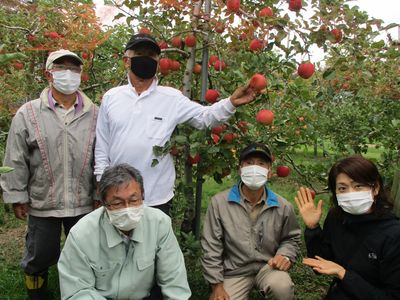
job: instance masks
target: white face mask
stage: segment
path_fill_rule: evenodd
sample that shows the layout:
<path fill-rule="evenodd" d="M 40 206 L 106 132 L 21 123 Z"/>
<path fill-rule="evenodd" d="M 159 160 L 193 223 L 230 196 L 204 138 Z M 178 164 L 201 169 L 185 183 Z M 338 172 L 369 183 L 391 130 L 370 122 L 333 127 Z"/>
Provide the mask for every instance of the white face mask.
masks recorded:
<path fill-rule="evenodd" d="M 336 199 L 337 197 L 338 204 L 344 211 L 354 215 L 358 215 L 367 213 L 370 209 L 374 201 L 372 191 L 359 191 L 361 192 L 356 192 L 340 193 L 336 194 Z"/>
<path fill-rule="evenodd" d="M 81 77 L 80 73 L 76 73 L 69 70 L 64 70 L 60 71 L 53 71 L 52 74 L 53 78 L 53 82 L 52 84 L 55 89 L 60 92 L 64 94 L 69 95 L 75 93 L 78 89 L 80 85 L 81 79 Z"/>
<path fill-rule="evenodd" d="M 268 169 L 257 165 L 250 165 L 252 166 L 247 166 L 243 167 L 240 169 L 241 177 L 242 182 L 250 189 L 252 190 L 256 190 L 263 186 L 264 186 L 267 181 L 268 173 Z"/>
<path fill-rule="evenodd" d="M 134 207 L 130 207 L 116 210 L 112 210 L 106 209 L 111 223 L 117 228 L 123 231 L 129 231 L 136 228 L 141 219 L 144 214 L 144 204 Z"/>

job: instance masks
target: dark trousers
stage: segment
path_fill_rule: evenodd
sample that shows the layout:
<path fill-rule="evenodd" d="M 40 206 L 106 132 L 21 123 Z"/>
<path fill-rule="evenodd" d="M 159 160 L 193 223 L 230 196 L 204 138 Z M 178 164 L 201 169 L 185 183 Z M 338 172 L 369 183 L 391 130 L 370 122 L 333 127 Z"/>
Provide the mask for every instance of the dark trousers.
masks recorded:
<path fill-rule="evenodd" d="M 59 258 L 60 252 L 60 243 L 62 226 L 64 229 L 65 236 L 67 236 L 72 226 L 76 224 L 77 222 L 84 215 L 79 215 L 81 216 L 60 218 L 52 217 L 42 217 L 28 216 L 28 230 L 26 235 L 25 252 L 24 258 L 21 262 L 21 266 L 25 273 L 33 275 L 40 273 L 47 272 L 49 267 L 56 264 Z"/>
<path fill-rule="evenodd" d="M 165 203 L 160 205 L 153 206 L 151 207 L 156 208 L 162 211 L 166 214 L 171 217 L 170 212 L 170 211 L 172 207 L 172 199 L 170 200 L 169 201 Z"/>
<path fill-rule="evenodd" d="M 150 292 L 150 295 L 147 297 L 143 299 L 145 300 L 158 300 L 163 299 L 161 291 L 161 289 L 158 285 L 157 282 L 153 287 Z M 170 216 L 170 212 L 172 205 L 172 198 L 171 200 L 163 204 L 151 207 L 159 209 L 162 211 L 169 216 Z"/>

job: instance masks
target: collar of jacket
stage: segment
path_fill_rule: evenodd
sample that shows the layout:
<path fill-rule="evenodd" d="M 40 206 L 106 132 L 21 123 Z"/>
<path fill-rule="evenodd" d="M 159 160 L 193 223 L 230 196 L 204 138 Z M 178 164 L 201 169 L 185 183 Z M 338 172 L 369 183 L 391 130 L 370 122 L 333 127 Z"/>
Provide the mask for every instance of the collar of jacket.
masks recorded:
<path fill-rule="evenodd" d="M 268 207 L 279 207 L 278 197 L 277 196 L 272 190 L 268 189 L 266 185 L 264 186 L 267 197 L 266 202 L 266 203 Z M 241 198 L 240 195 L 240 185 L 241 181 L 239 181 L 236 185 L 232 187 L 228 195 L 228 201 L 238 203 L 240 203 Z"/>
<path fill-rule="evenodd" d="M 122 233 L 117 231 L 119 230 L 113 226 L 110 221 L 107 214 L 106 210 L 103 206 L 102 208 L 98 208 L 103 210 L 103 214 L 102 216 L 103 220 L 101 223 L 102 227 L 103 226 L 106 237 L 108 247 L 111 248 L 123 242 L 123 239 L 121 235 Z M 144 240 L 143 235 L 143 231 L 142 227 L 143 222 L 139 222 L 139 223 L 132 233 L 130 239 L 137 242 L 143 242 Z"/>
<path fill-rule="evenodd" d="M 78 90 L 78 94 L 79 92 L 81 96 L 83 101 L 83 105 L 82 112 L 86 112 L 90 110 L 93 104 L 89 97 L 80 90 Z M 44 89 L 41 94 L 40 97 L 42 104 L 49 108 L 53 110 L 49 103 L 49 96 L 48 98 L 50 88 L 48 87 Z"/>

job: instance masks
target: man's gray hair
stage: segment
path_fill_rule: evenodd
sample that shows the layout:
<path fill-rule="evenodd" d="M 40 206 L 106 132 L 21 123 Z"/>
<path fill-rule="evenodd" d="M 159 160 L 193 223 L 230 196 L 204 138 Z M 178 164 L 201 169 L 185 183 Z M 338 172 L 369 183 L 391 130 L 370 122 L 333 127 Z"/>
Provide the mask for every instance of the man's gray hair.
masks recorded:
<path fill-rule="evenodd" d="M 133 180 L 137 182 L 140 186 L 143 200 L 144 198 L 144 194 L 143 177 L 137 169 L 133 167 L 128 164 L 124 163 L 125 164 L 121 164 L 106 168 L 103 173 L 101 179 L 99 183 L 99 191 L 102 203 L 104 204 L 106 196 L 110 188 L 121 186 L 123 184 L 131 182 Z"/>

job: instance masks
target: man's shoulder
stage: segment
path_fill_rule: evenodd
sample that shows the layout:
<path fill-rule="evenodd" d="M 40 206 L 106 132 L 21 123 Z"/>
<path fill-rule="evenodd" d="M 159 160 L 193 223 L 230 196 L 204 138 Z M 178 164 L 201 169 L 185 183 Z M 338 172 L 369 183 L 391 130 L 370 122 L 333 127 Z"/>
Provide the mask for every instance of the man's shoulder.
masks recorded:
<path fill-rule="evenodd" d="M 147 222 L 166 223 L 170 223 L 170 217 L 163 212 L 159 209 L 151 207 L 145 206 L 144 208 L 144 212 L 145 218 L 149 221 Z"/>
<path fill-rule="evenodd" d="M 92 236 L 99 227 L 100 225 L 100 219 L 104 212 L 104 207 L 101 207 L 89 213 L 83 217 L 72 227 L 71 232 L 74 236 L 74 237 L 78 239 L 82 238 L 84 239 L 88 236 Z"/>
<path fill-rule="evenodd" d="M 228 203 L 229 194 L 232 192 L 232 187 L 227 189 L 226 189 L 216 194 L 211 198 L 211 202 L 212 202 L 216 205 L 224 205 Z"/>
<path fill-rule="evenodd" d="M 128 85 L 123 85 L 121 86 L 114 87 L 109 90 L 105 93 L 103 97 L 111 97 L 122 92 L 128 91 L 129 87 Z"/>
<path fill-rule="evenodd" d="M 169 96 L 183 96 L 182 92 L 172 87 L 166 86 L 157 86 L 156 90 L 158 91 L 156 92 Z"/>

